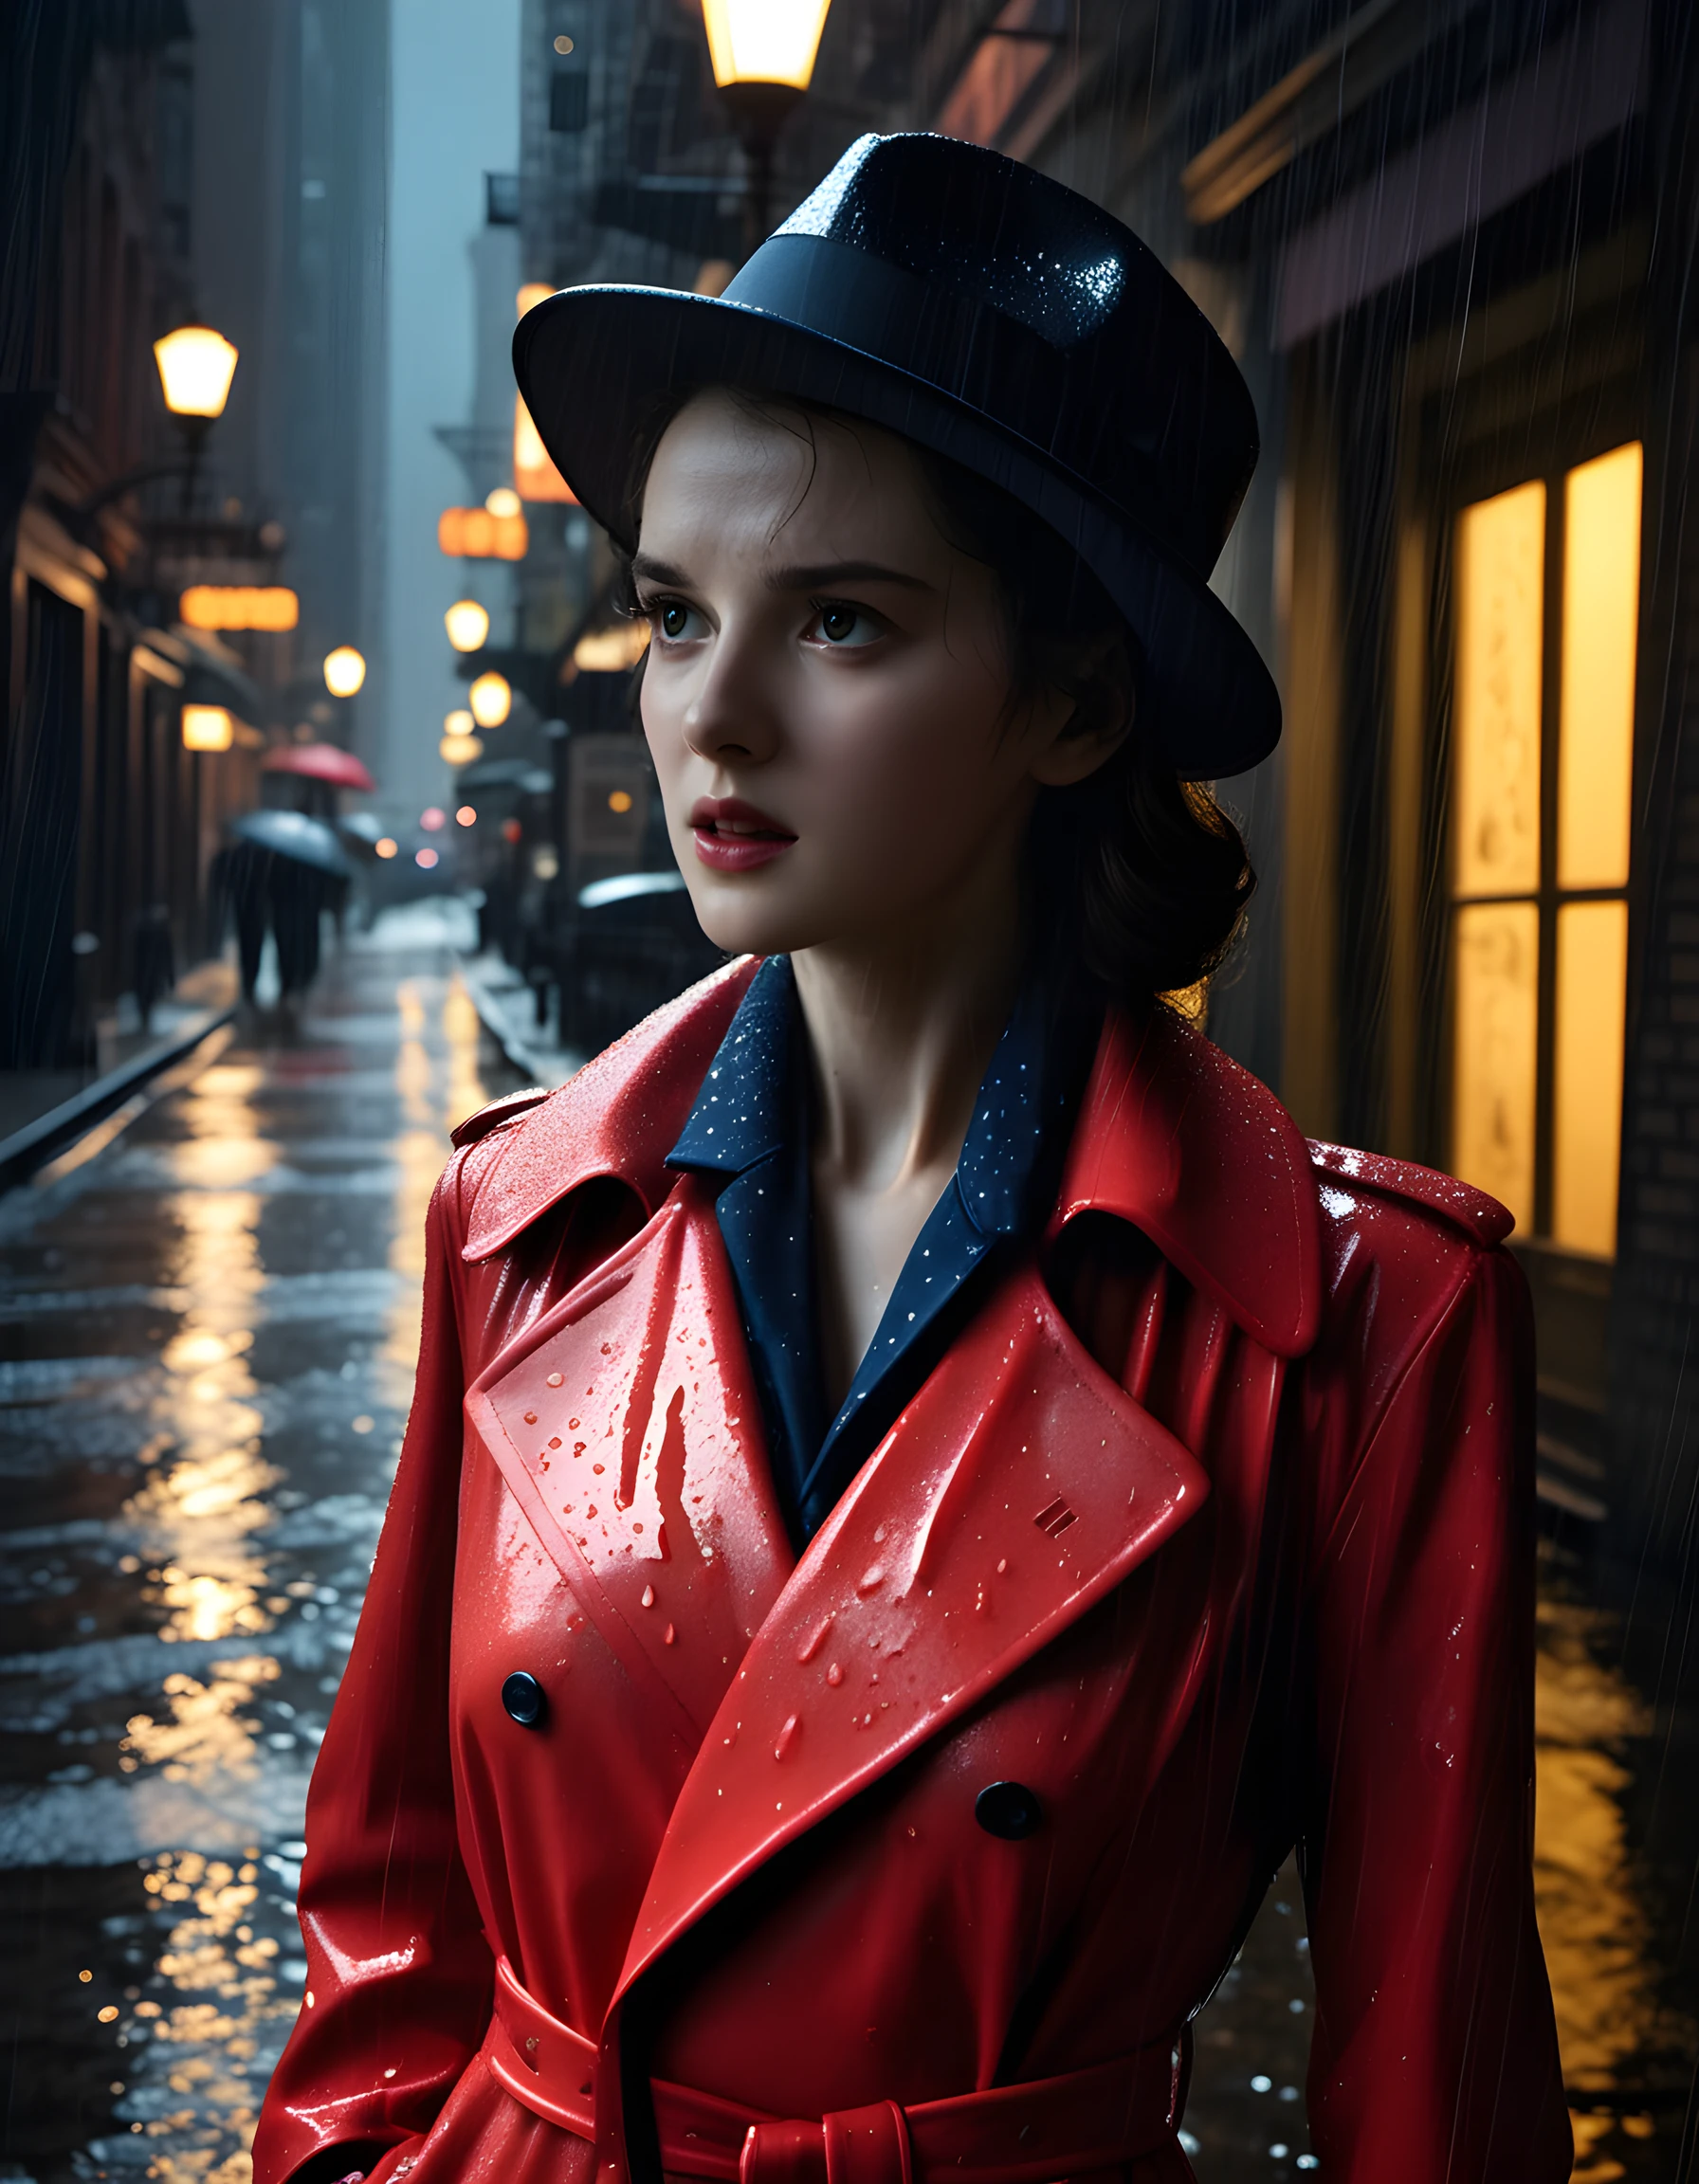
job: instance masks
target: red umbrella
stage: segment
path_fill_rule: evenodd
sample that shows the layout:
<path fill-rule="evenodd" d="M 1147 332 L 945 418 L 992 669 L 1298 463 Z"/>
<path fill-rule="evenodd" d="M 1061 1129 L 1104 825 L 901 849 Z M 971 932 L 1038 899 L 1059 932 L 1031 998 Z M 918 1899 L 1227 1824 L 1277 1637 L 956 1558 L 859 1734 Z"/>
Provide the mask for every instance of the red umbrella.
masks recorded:
<path fill-rule="evenodd" d="M 302 745 L 281 746 L 266 753 L 262 770 L 293 774 L 335 786 L 371 793 L 377 786 L 369 772 L 356 756 L 335 746 L 320 742 Z"/>

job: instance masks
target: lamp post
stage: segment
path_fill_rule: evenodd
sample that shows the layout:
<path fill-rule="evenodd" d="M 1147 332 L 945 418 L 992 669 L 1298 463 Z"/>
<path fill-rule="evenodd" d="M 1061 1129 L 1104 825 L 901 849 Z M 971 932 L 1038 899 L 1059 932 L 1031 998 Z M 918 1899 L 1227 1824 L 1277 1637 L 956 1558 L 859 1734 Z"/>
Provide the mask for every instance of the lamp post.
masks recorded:
<path fill-rule="evenodd" d="M 239 355 L 237 348 L 210 326 L 192 324 L 179 327 L 153 344 L 167 407 L 186 443 L 189 459 L 184 473 L 181 508 L 186 517 L 191 508 L 206 432 L 224 410 Z"/>
<path fill-rule="evenodd" d="M 746 252 L 752 252 L 766 235 L 770 218 L 775 145 L 786 118 L 809 89 L 830 0 L 702 0 L 716 84 L 737 125 L 747 161 Z"/>

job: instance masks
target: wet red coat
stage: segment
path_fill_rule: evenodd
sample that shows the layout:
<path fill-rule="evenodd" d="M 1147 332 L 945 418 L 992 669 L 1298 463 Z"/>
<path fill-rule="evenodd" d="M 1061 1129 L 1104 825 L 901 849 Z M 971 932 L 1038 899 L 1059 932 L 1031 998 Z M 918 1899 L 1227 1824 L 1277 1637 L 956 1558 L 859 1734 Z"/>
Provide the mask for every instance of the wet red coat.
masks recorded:
<path fill-rule="evenodd" d="M 1570 2163 L 1552 2012 L 1531 1906 L 1531 1360 L 1525 1296 L 1494 1202 L 1432 1173 L 1304 1141 L 1269 1091 L 1173 1020 L 1108 1022 L 1043 1243 L 1009 1266 L 798 1562 L 776 1511 L 729 1271 L 705 1188 L 663 1167 L 750 972 L 740 966 L 667 1009 L 544 1102 L 476 1119 L 434 1197 L 419 1387 L 360 1629 L 314 1779 L 300 1896 L 309 1990 L 255 2140 L 256 2184 L 365 2166 L 419 2183 L 616 2184 L 655 2171 L 763 2184 L 1030 2184 L 1102 2171 L 1151 2184 L 1190 2175 L 1177 2134 L 1183 2027 L 1229 1962 L 1274 1866 L 1300 1845 L 1317 1993 L 1308 2102 L 1314 2151 L 1340 2184 L 1559 2184 Z M 502 1701 L 514 1670 L 541 1685 L 542 1719 L 521 1726 Z"/>

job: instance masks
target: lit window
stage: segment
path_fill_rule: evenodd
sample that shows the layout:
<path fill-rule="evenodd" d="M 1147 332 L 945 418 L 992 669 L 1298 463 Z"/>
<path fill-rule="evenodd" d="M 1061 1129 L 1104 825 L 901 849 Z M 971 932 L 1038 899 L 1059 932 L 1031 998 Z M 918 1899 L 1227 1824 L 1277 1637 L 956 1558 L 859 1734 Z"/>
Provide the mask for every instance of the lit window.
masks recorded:
<path fill-rule="evenodd" d="M 1464 509 L 1457 527 L 1451 970 L 1452 993 L 1452 1166 L 1505 1202 L 1523 1230 L 1599 1258 L 1615 1253 L 1627 970 L 1629 866 L 1642 471 L 1641 447 L 1633 443 L 1568 471 L 1556 511 L 1537 480 Z M 1561 615 L 1557 692 L 1543 689 L 1547 602 Z M 1546 571 L 1547 518 L 1557 514 L 1562 566 Z"/>

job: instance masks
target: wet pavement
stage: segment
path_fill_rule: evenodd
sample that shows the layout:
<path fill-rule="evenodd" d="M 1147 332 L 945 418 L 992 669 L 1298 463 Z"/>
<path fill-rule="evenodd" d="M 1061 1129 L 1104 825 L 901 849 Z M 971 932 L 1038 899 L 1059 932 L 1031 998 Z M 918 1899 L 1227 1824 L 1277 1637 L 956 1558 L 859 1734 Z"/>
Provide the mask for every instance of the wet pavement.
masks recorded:
<path fill-rule="evenodd" d="M 0 2179 L 157 2178 L 168 2184 L 244 2184 L 257 2100 L 299 2006 L 303 1967 L 292 1912 L 307 1780 L 353 1631 L 406 1413 L 416 1338 L 424 1211 L 453 1122 L 517 1081 L 487 1044 L 429 906 L 335 955 L 301 1023 L 247 1045 L 239 1037 L 121 1127 L 97 1132 L 43 1180 L 0 1201 L 0 2019 L 9 2082 Z M 1672 1914 L 1635 1851 L 1635 1792 L 1656 1761 L 1646 1706 L 1609 1665 L 1608 1629 L 1587 1604 L 1584 1567 L 1548 1548 L 1542 1613 L 1540 1896 L 1586 2184 L 1684 2177 L 1682 2137 L 1695 2037 L 1659 1966 Z M 1197 2030 L 1197 2067 L 1186 2129 L 1202 2184 L 1291 2177 L 1313 2170 L 1301 2097 L 1313 2005 L 1299 1887 L 1289 1865 Z"/>

